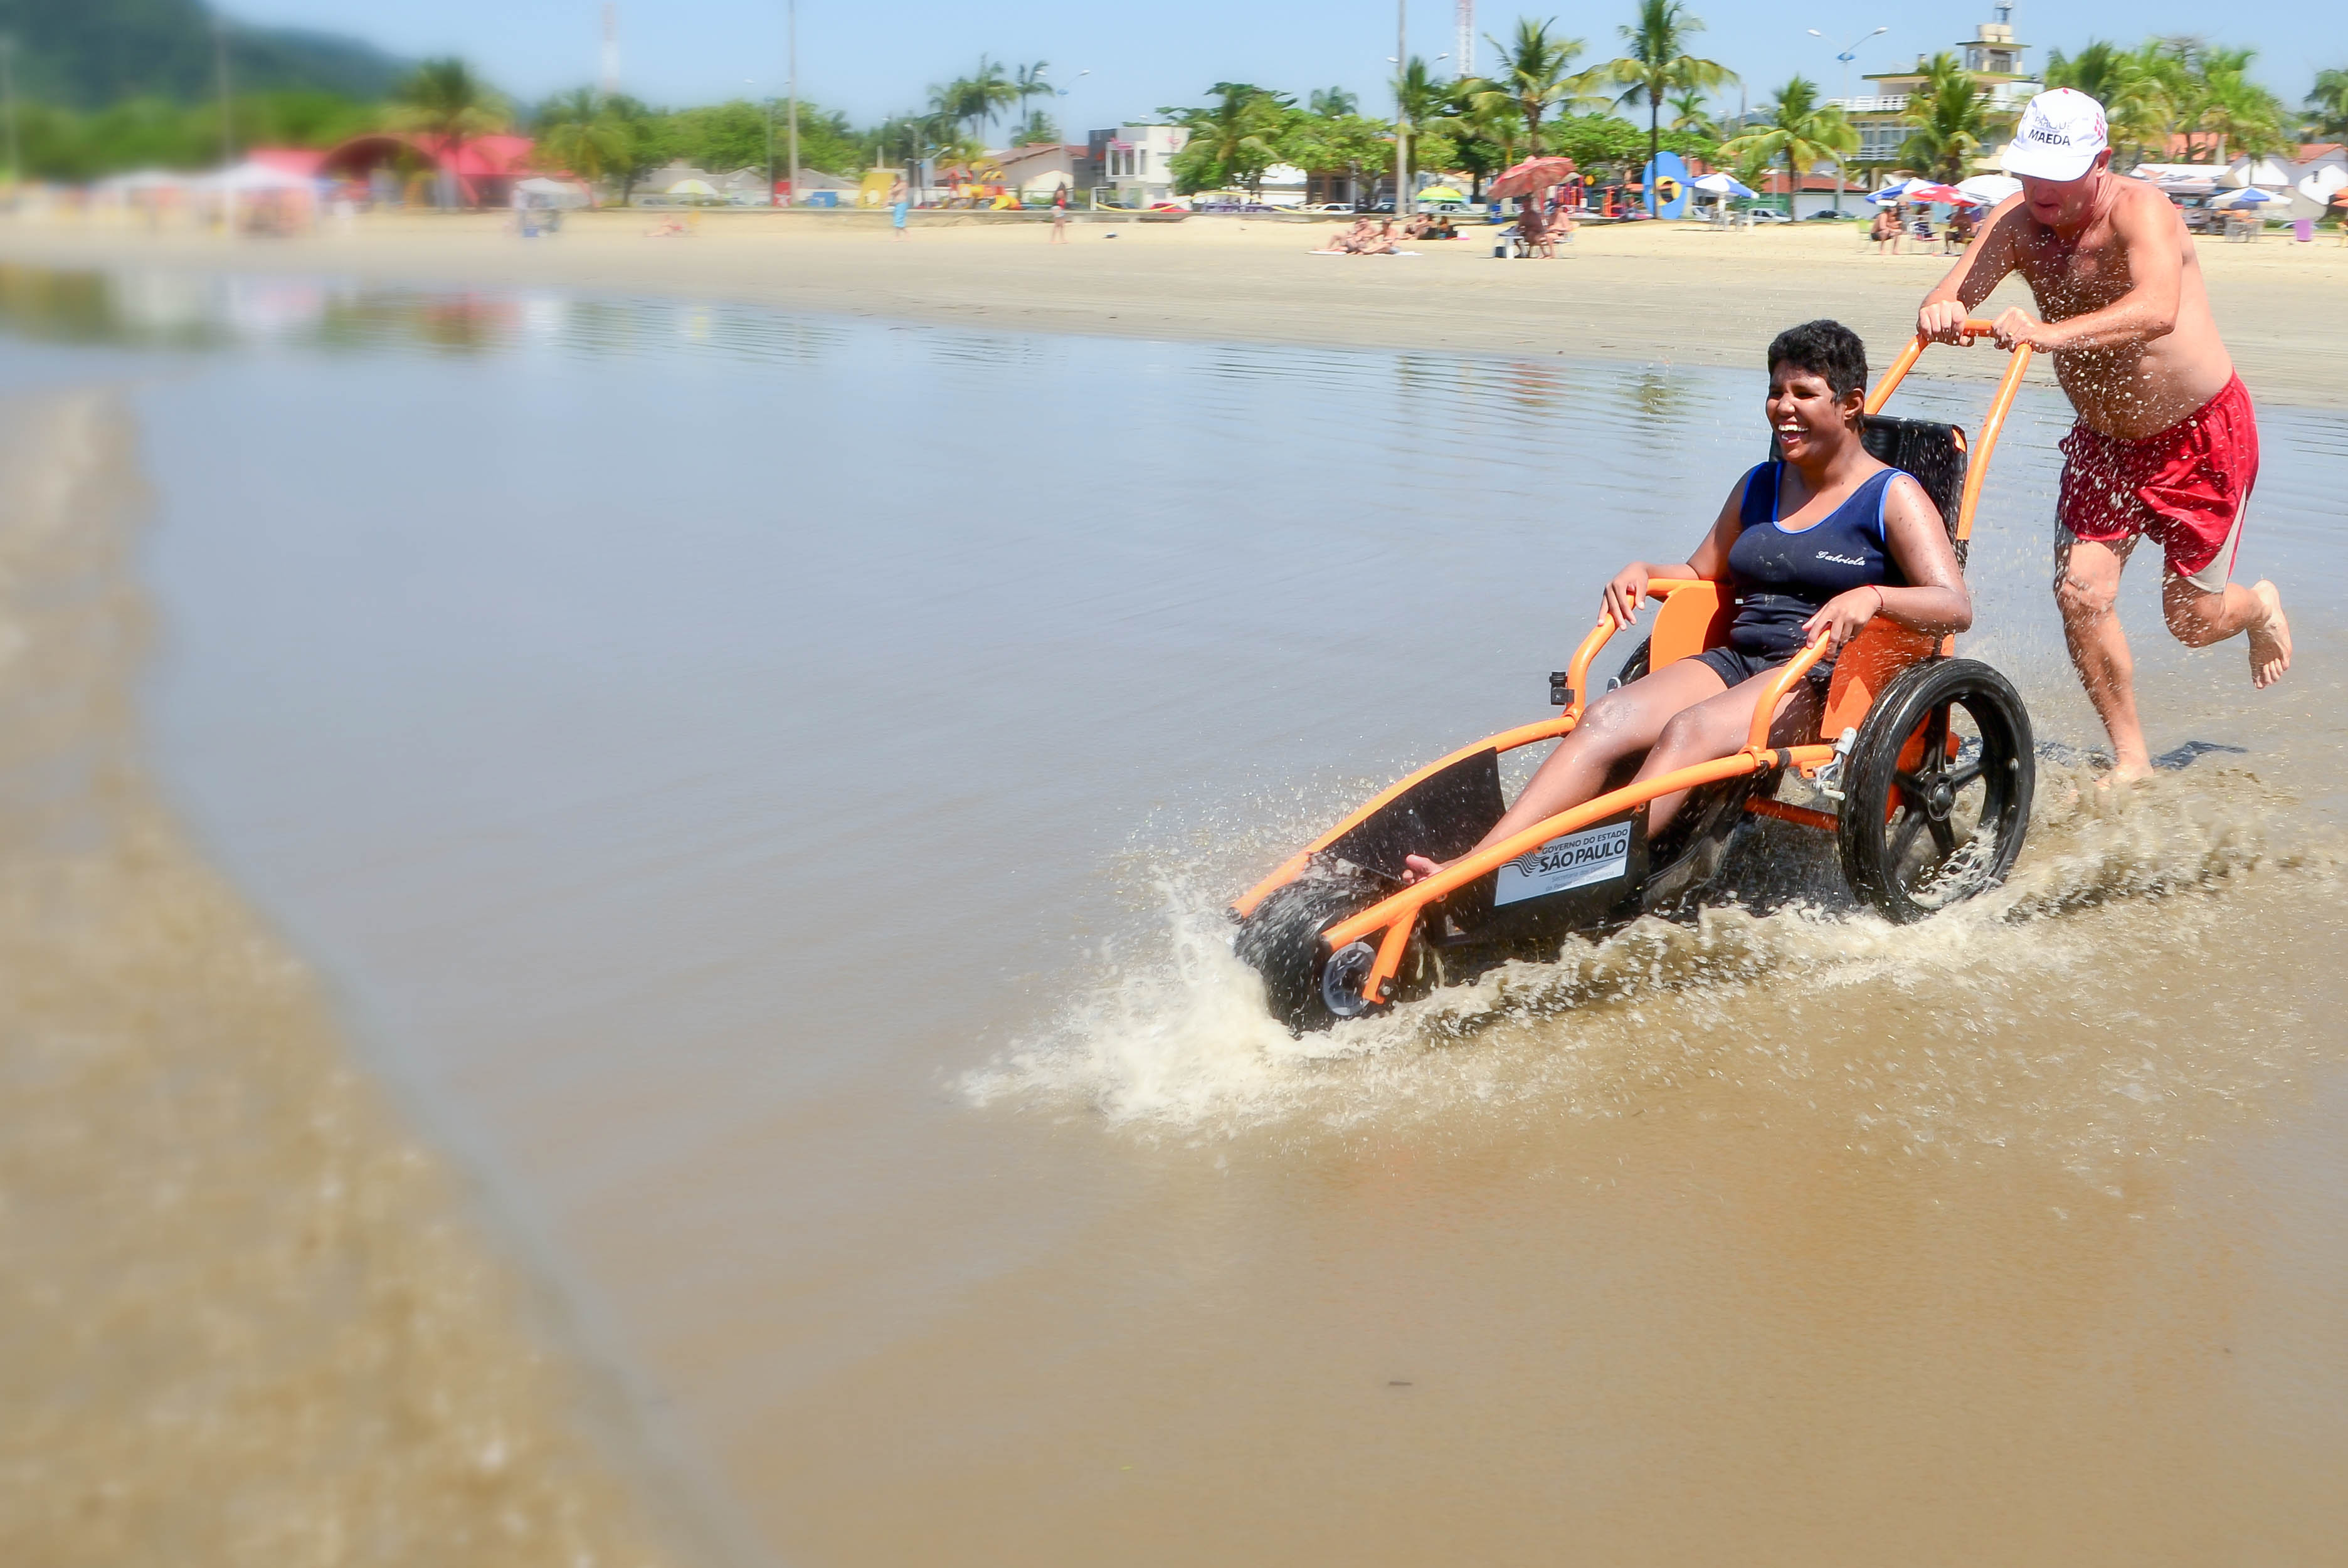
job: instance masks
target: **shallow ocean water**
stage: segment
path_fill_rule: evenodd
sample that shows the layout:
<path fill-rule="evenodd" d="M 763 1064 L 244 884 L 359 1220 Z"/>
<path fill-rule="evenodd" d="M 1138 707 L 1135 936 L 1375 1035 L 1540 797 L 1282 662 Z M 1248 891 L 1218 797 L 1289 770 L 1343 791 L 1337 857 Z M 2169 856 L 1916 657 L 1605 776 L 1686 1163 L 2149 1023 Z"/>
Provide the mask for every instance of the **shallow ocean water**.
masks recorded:
<path fill-rule="evenodd" d="M 1972 557 L 1982 657 L 2015 679 L 2050 743 L 2030 845 L 2009 887 L 1917 928 L 1852 916 L 1797 834 L 1764 845 L 1814 897 L 1631 932 L 1304 1042 L 1268 1025 L 1224 947 L 1219 906 L 1366 789 L 1434 753 L 1531 716 L 1621 559 L 1684 549 L 1762 445 L 1757 373 L 975 334 L 644 302 L 370 292 L 318 282 L 8 279 L 8 384 L 128 386 L 159 511 L 145 567 L 162 620 L 148 702 L 155 754 L 196 838 L 335 985 L 365 1053 L 499 1206 L 733 1534 L 775 1560 L 1551 1561 L 1563 1540 L 1591 1556 L 1715 1561 L 2130 1561 L 2316 1554 L 2335 1524 L 2348 1289 L 2338 840 L 2341 415 L 2262 409 L 2267 459 L 2238 577 L 2275 576 L 2295 612 L 2299 668 L 2253 700 L 2238 648 L 2188 655 L 2162 636 L 2147 557 L 2126 603 L 2155 750 L 2212 746 L 2145 791 L 2110 799 L 2077 758 L 2096 742 L 2044 589 L 2060 395 L 2030 388 L 2000 451 Z M 1899 406 L 1976 424 L 1984 388 L 1917 382 Z"/>

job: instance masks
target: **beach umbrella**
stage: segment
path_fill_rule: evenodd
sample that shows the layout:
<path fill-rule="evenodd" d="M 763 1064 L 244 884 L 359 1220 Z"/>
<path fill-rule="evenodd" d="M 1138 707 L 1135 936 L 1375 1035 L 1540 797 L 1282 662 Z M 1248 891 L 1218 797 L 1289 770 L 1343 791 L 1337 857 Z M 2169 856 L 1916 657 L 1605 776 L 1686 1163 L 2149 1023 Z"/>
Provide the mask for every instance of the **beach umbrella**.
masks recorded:
<path fill-rule="evenodd" d="M 2215 209 L 2229 210 L 2283 201 L 2285 198 L 2254 188 L 2249 188 L 2217 199 L 2211 204 Z"/>
<path fill-rule="evenodd" d="M 715 197 L 719 194 L 708 181 L 698 179 L 687 179 L 679 181 L 667 188 L 665 194 Z"/>
<path fill-rule="evenodd" d="M 1464 201 L 1467 198 L 1457 190 L 1445 186 L 1434 186 L 1419 192 L 1416 200 L 1422 201 Z"/>
<path fill-rule="evenodd" d="M 1992 207 L 2022 190 L 2021 181 L 2011 177 L 1998 174 L 1985 174 L 1972 177 L 1960 182 L 1955 189 L 1972 203 L 1986 207 Z"/>
<path fill-rule="evenodd" d="M 1728 173 L 1716 171 L 1701 177 L 1692 182 L 1694 189 L 1713 194 L 1751 200 L 1757 194 Z"/>
<path fill-rule="evenodd" d="M 1526 159 L 1496 177 L 1487 188 L 1488 196 L 1495 200 L 1516 197 L 1548 189 L 1565 182 L 1578 171 L 1573 159 L 1560 156 L 1547 156 Z"/>
<path fill-rule="evenodd" d="M 1956 188 L 1945 184 L 1915 182 L 1909 186 L 1902 200 L 1913 203 L 1960 205 L 1967 204 L 1967 197 Z"/>
<path fill-rule="evenodd" d="M 1907 191 L 1918 182 L 1910 180 L 1899 180 L 1884 187 L 1872 193 L 1868 200 L 1879 206 L 1890 206 L 1909 200 Z"/>

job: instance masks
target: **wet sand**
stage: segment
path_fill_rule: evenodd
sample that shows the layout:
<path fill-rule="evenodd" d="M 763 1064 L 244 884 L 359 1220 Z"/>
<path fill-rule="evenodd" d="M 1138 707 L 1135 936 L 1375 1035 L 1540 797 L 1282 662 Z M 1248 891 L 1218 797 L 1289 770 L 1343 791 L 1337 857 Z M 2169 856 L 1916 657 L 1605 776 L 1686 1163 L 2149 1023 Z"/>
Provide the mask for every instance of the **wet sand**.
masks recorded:
<path fill-rule="evenodd" d="M 623 1473 L 644 1473 L 613 1399 L 587 1387 L 551 1305 L 499 1258 L 449 1177 L 396 1124 L 308 974 L 190 846 L 147 776 L 130 696 L 149 650 L 147 599 L 127 575 L 146 498 L 134 480 L 129 423 L 109 397 L 80 395 L 10 401 L 0 415 L 0 1066 L 9 1102 L 0 1131 L 0 1558 L 24 1565 L 452 1563 L 633 1568 L 671 1561 Z"/>
<path fill-rule="evenodd" d="M 362 218 L 350 231 L 231 243 L 198 233 L 148 232 L 100 219 L 0 221 L 0 260 L 50 266 L 223 267 L 394 282 L 558 289 L 767 303 L 795 310 L 1028 331 L 1422 350 L 1446 349 L 1702 364 L 1743 364 L 1750 333 L 1723 331 L 1722 320 L 1787 322 L 1831 313 L 1859 330 L 1883 356 L 1910 333 L 1916 302 L 1951 261 L 1939 254 L 1878 257 L 1854 229 L 1821 223 L 1724 232 L 1692 224 L 1588 225 L 1558 261 L 1496 261 L 1479 230 L 1408 258 L 1351 258 L 1308 254 L 1332 229 L 1317 224 L 1198 216 L 1178 224 L 1093 221 L 1071 225 L 1069 244 L 1053 247 L 1040 225 L 980 223 L 936 213 L 898 244 L 877 214 L 709 212 L 688 238 L 646 238 L 657 214 L 574 214 L 558 238 L 523 241 L 499 215 Z M 2330 233 L 2306 246 L 2271 236 L 2254 245 L 2202 240 L 2198 248 L 2221 330 L 2254 396 L 2263 403 L 2348 407 L 2348 380 L 2339 374 L 2341 300 L 2348 297 L 2348 251 Z M 1988 353 L 1945 356 L 1935 374 L 1993 376 L 2002 362 Z M 2010 283 L 1997 300 L 2027 305 L 2026 292 Z"/>

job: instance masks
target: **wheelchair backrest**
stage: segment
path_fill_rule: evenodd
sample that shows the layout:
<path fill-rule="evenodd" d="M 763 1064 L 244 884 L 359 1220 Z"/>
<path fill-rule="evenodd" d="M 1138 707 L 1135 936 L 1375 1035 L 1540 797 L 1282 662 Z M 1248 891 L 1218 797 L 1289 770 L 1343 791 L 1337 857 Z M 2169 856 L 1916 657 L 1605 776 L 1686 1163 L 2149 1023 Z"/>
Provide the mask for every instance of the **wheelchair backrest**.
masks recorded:
<path fill-rule="evenodd" d="M 1957 540 L 1958 511 L 1967 465 L 1967 441 L 1963 429 L 1951 424 L 1871 415 L 1865 419 L 1861 440 L 1867 450 L 1878 459 L 1914 476 L 1940 512 L 1952 540 L 1957 543 L 1961 567 L 1964 558 L 1963 541 Z"/>
<path fill-rule="evenodd" d="M 1875 458 L 1914 477 L 1935 505 L 1952 540 L 1962 568 L 1966 559 L 1965 540 L 1957 539 L 1958 512 L 1967 465 L 1968 441 L 1963 428 L 1951 424 L 1884 415 L 1867 415 L 1861 434 L 1864 446 Z M 1773 436 L 1770 451 L 1772 460 L 1780 456 Z"/>

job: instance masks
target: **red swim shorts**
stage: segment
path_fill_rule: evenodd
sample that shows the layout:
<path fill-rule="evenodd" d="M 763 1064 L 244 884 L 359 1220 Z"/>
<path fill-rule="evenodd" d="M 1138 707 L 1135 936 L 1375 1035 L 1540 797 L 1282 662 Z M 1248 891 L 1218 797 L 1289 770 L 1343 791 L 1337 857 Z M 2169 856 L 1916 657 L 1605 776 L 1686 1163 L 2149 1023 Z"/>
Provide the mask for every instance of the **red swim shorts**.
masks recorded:
<path fill-rule="evenodd" d="M 2236 375 L 2209 403 L 2174 426 L 2141 439 L 2125 440 L 2077 425 L 2060 445 L 2065 458 L 2058 504 L 2059 525 L 2072 538 L 2113 544 L 2142 534 L 2160 542 L 2171 570 L 2206 592 L 2222 591 L 2230 575 L 2244 510 L 2259 469 L 2260 453 L 2254 412 L 2247 389 Z"/>

